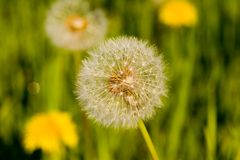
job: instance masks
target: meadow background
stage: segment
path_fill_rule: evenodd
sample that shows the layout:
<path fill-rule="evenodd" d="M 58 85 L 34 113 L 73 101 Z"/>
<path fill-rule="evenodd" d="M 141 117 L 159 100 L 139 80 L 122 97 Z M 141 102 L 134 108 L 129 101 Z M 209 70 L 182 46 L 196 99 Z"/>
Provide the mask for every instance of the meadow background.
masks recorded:
<path fill-rule="evenodd" d="M 191 0 L 198 10 L 198 24 L 194 27 L 171 28 L 159 22 L 158 15 L 162 0 L 90 0 L 91 6 L 104 9 L 108 19 L 108 32 L 106 38 L 121 35 L 129 35 L 138 37 L 149 41 L 157 46 L 159 50 L 164 56 L 168 66 L 169 86 L 170 92 L 163 108 L 159 109 L 155 117 L 146 123 L 148 129 L 161 159 L 168 160 L 215 160 L 240 160 L 240 23 L 239 0 Z M 80 62 L 76 62 L 76 55 L 83 59 L 88 55 L 84 52 L 73 52 L 55 47 L 48 38 L 44 30 L 44 25 L 48 9 L 54 1 L 48 0 L 0 0 L 0 160 L 35 159 L 44 159 L 44 155 L 41 150 L 37 150 L 31 154 L 27 153 L 22 146 L 22 137 L 25 122 L 34 114 L 51 110 L 67 111 L 72 115 L 78 129 L 79 143 L 76 149 L 68 149 L 63 159 L 110 160 L 150 159 L 150 155 L 139 130 L 116 130 L 100 126 L 87 119 L 81 110 L 74 93 L 76 78 Z"/>

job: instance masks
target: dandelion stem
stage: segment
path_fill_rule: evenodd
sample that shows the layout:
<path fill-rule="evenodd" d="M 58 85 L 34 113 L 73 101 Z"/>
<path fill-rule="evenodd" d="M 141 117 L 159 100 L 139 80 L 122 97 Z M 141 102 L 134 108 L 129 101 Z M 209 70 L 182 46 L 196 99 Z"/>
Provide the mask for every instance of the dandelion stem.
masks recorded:
<path fill-rule="evenodd" d="M 139 128 L 143 136 L 149 150 L 152 156 L 152 159 L 155 160 L 159 160 L 159 158 L 157 154 L 156 150 L 151 139 L 147 130 L 143 121 L 141 119 L 138 123 Z"/>

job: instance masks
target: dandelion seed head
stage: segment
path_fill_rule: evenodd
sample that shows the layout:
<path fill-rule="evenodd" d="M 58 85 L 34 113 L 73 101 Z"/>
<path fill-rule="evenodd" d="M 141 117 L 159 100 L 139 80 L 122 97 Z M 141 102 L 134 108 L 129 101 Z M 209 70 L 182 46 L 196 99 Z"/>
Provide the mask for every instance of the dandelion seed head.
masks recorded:
<path fill-rule="evenodd" d="M 162 97 L 166 96 L 166 84 L 165 86 L 166 78 L 164 72 L 164 63 L 162 57 L 156 55 L 157 53 L 156 49 L 145 42 L 134 38 L 124 37 L 120 37 L 115 39 L 111 39 L 105 42 L 101 45 L 90 52 L 90 57 L 83 62 L 83 67 L 79 73 L 77 94 L 80 100 L 84 101 L 83 109 L 85 110 L 89 117 L 106 126 L 130 128 L 136 127 L 139 120 L 146 120 L 152 117 L 158 107 L 161 107 L 162 103 Z"/>
<path fill-rule="evenodd" d="M 53 5 L 48 14 L 45 26 L 45 29 L 49 37 L 54 44 L 59 47 L 72 50 L 83 50 L 91 48 L 103 39 L 105 35 L 107 27 L 107 21 L 105 16 L 103 12 L 98 9 L 94 10 L 90 10 L 87 2 L 83 0 L 60 0 Z"/>

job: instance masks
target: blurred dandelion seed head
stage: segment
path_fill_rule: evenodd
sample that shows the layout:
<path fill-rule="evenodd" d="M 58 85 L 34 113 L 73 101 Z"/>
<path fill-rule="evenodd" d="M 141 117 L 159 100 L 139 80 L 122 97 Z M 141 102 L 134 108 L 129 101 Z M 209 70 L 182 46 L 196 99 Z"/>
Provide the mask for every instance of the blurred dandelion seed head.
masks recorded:
<path fill-rule="evenodd" d="M 23 144 L 26 150 L 30 152 L 34 151 L 36 149 L 42 149 L 44 152 L 49 153 L 54 153 L 59 152 L 62 146 L 64 145 L 70 147 L 74 147 L 77 145 L 78 139 L 76 128 L 76 127 L 69 114 L 68 113 L 60 112 L 51 112 L 49 113 L 39 113 L 35 115 L 27 122 L 25 127 L 23 140 Z"/>
<path fill-rule="evenodd" d="M 47 16 L 46 24 L 45 25 L 45 29 L 49 37 L 56 46 L 67 49 L 74 50 L 83 50 L 91 48 L 103 39 L 105 35 L 107 27 L 107 21 L 105 15 L 102 11 L 98 9 L 90 11 L 89 6 L 87 2 L 83 0 L 61 0 L 54 3 Z"/>
<path fill-rule="evenodd" d="M 188 26 L 195 26 L 197 22 L 198 18 L 197 10 L 195 6 L 191 3 L 185 0 L 169 0 L 171 1 L 166 1 L 160 9 L 159 12 L 159 20 L 163 22 L 165 24 L 173 27 Z"/>
<path fill-rule="evenodd" d="M 156 108 L 161 107 L 162 103 L 162 97 L 166 96 L 166 83 L 165 85 L 166 78 L 164 72 L 164 63 L 161 56 L 156 56 L 157 51 L 154 47 L 150 46 L 145 42 L 135 39 L 137 38 L 122 37 L 114 39 L 110 39 L 90 52 L 90 59 L 83 61 L 83 67 L 79 73 L 77 94 L 79 99 L 85 102 L 83 109 L 85 110 L 90 118 L 106 126 L 130 128 L 136 127 L 139 120 L 146 120 L 152 117 L 155 112 Z"/>

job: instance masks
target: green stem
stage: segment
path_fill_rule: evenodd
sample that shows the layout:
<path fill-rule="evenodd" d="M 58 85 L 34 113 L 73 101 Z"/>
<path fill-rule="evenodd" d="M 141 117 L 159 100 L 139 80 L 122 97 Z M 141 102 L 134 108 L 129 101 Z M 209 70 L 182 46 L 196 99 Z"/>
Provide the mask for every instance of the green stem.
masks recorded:
<path fill-rule="evenodd" d="M 143 136 L 149 150 L 152 156 L 152 159 L 155 160 L 159 160 L 159 158 L 157 154 L 156 150 L 151 139 L 147 130 L 143 121 L 141 119 L 138 124 L 140 130 Z"/>

